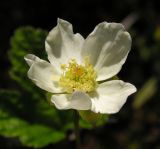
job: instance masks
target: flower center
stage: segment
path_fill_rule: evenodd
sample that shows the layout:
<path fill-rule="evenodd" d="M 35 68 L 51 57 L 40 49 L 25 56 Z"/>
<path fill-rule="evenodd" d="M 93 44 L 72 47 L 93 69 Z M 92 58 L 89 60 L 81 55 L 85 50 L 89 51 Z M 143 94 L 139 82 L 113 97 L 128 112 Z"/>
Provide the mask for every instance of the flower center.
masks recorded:
<path fill-rule="evenodd" d="M 89 60 L 87 57 L 84 61 L 84 65 L 78 65 L 75 59 L 73 59 L 69 62 L 68 66 L 64 64 L 61 65 L 61 68 L 63 72 L 59 80 L 59 84 L 66 92 L 71 93 L 78 90 L 78 91 L 91 92 L 95 90 L 97 86 L 96 78 L 97 76 L 96 72 L 93 67 L 89 62 Z"/>

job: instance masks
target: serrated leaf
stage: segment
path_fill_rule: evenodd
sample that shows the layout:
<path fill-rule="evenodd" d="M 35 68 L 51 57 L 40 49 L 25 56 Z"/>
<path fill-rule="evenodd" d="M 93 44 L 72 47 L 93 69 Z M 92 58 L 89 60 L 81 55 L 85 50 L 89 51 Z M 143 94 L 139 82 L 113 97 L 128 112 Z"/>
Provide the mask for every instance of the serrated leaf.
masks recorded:
<path fill-rule="evenodd" d="M 12 65 L 10 72 L 11 78 L 15 80 L 20 86 L 27 90 L 31 92 L 33 92 L 33 90 L 38 90 L 32 83 L 27 77 L 28 66 L 24 60 L 24 56 L 27 54 L 32 53 L 42 58 L 44 58 L 46 57 L 46 53 L 44 49 L 44 45 L 46 36 L 47 36 L 47 32 L 43 30 L 39 29 L 37 29 L 27 26 L 29 27 L 22 27 L 16 30 L 12 38 L 11 39 L 11 47 L 8 53 L 9 55 L 9 59 Z"/>

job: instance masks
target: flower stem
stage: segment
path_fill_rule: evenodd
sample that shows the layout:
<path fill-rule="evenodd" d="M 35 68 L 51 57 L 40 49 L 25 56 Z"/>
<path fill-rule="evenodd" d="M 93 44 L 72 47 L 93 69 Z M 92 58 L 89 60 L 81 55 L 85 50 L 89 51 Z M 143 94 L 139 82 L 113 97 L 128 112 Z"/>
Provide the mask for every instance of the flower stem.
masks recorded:
<path fill-rule="evenodd" d="M 79 125 L 79 115 L 77 111 L 75 109 L 74 111 L 74 125 L 76 140 L 76 149 L 80 149 L 80 138 Z"/>

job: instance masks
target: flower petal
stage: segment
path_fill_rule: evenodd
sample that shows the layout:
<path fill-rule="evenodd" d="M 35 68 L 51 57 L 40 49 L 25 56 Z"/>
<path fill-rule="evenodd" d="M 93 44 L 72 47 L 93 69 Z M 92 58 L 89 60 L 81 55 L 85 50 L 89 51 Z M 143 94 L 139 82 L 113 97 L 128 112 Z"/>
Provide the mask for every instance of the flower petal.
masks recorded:
<path fill-rule="evenodd" d="M 119 111 L 126 101 L 128 96 L 135 92 L 136 92 L 136 88 L 132 84 L 123 82 L 124 81 L 118 80 L 112 80 L 114 81 L 110 81 L 100 84 L 98 88 L 97 89 L 97 94 L 91 95 L 92 97 L 92 111 L 98 113 L 106 113 L 108 114 L 113 113 L 117 113 Z"/>
<path fill-rule="evenodd" d="M 87 38 L 82 49 L 83 49 L 82 54 L 83 57 L 88 56 L 90 59 L 90 61 L 94 66 L 98 74 L 97 82 L 98 81 L 100 81 L 105 80 L 112 77 L 117 74 L 120 70 L 126 59 L 128 54 L 131 47 L 131 38 L 128 32 L 126 32 L 122 24 L 116 23 L 111 23 L 103 22 L 96 26 L 94 30 Z"/>
<path fill-rule="evenodd" d="M 24 58 L 28 65 L 31 66 L 34 62 L 38 62 L 42 61 L 40 58 L 32 54 L 27 54 Z"/>
<path fill-rule="evenodd" d="M 51 99 L 51 102 L 55 104 L 54 105 L 57 107 L 55 108 L 62 109 L 70 109 L 83 110 L 87 110 L 91 109 L 91 100 L 90 98 L 86 93 L 78 91 L 75 91 L 72 95 L 70 94 L 65 94 L 53 95 Z"/>
<path fill-rule="evenodd" d="M 56 93 L 62 92 L 61 91 L 58 87 L 59 74 L 56 71 L 51 64 L 46 61 L 43 60 L 33 55 L 27 55 L 25 58 L 26 62 L 29 64 L 30 68 L 28 72 L 28 77 L 39 87 L 49 92 Z"/>
<path fill-rule="evenodd" d="M 58 19 L 57 26 L 50 31 L 49 35 L 48 35 L 45 43 L 46 49 L 48 56 L 48 58 L 52 65 L 53 65 L 59 69 L 60 69 L 60 64 L 68 63 L 69 60 L 74 58 L 79 62 L 81 61 L 80 54 L 81 48 L 82 50 L 82 45 L 84 41 L 83 37 L 79 34 L 78 33 L 76 34 L 73 33 L 72 25 L 68 22 L 61 19 Z"/>

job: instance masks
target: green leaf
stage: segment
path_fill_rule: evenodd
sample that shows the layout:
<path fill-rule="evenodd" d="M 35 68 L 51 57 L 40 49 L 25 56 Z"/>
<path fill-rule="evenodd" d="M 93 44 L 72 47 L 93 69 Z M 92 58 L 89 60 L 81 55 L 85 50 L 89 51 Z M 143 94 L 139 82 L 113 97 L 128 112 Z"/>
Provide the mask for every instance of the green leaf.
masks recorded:
<path fill-rule="evenodd" d="M 92 124 L 85 120 L 81 118 L 79 121 L 79 124 L 81 128 L 90 129 L 94 128 L 96 126 Z"/>
<path fill-rule="evenodd" d="M 46 35 L 47 37 L 47 32 L 43 30 L 39 29 L 36 29 L 28 26 L 26 27 L 22 27 L 18 29 L 15 31 L 13 36 L 11 39 L 11 47 L 8 53 L 9 55 L 9 59 L 12 65 L 11 69 L 10 70 L 10 74 L 11 78 L 15 80 L 20 86 L 29 91 L 32 92 L 36 89 L 33 84 L 27 77 L 27 72 L 29 68 L 24 59 L 24 56 L 27 54 L 32 53 L 40 57 L 41 58 L 47 58 L 44 46 Z"/>
<path fill-rule="evenodd" d="M 1 121 L 0 130 L 0 134 L 5 136 L 8 137 L 18 137 L 22 143 L 23 145 L 28 146 L 34 147 L 36 148 L 43 147 L 51 143 L 56 143 L 60 141 L 65 138 L 65 136 L 63 132 L 57 131 L 48 127 L 42 125 L 36 124 L 30 124 L 24 121 L 17 118 L 10 117 L 6 118 L 8 117 L 4 118 Z"/>
<path fill-rule="evenodd" d="M 36 125 L 31 125 L 29 126 L 28 124 L 28 128 L 25 129 L 25 131 L 23 131 L 20 137 L 21 142 L 25 145 L 28 146 L 34 147 L 36 148 L 43 147 L 51 143 L 56 143 L 60 141 L 65 138 L 65 136 L 63 132 L 57 131 L 48 127 L 42 125 L 34 124 Z M 27 133 L 30 132 L 32 133 Z"/>

